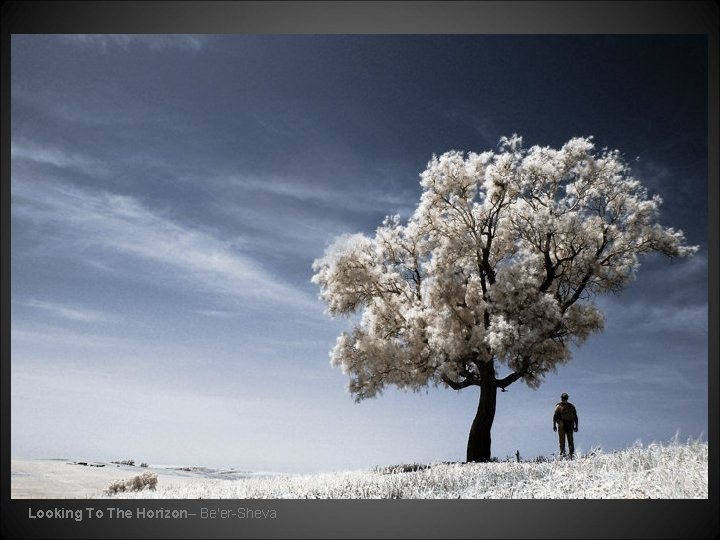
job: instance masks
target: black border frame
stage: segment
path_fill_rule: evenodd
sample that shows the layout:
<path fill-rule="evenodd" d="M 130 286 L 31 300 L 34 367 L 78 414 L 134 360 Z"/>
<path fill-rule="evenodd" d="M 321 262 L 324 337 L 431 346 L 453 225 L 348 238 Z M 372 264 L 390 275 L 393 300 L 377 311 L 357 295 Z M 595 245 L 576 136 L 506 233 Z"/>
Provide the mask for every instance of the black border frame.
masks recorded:
<path fill-rule="evenodd" d="M 532 1 L 490 2 L 482 1 L 338 2 L 334 1 L 292 2 L 170 1 L 12 2 L 2 4 L 2 59 L 1 203 L 0 239 L 2 243 L 0 302 L 2 331 L 0 377 L 2 415 L 0 533 L 7 538 L 260 538 L 641 538 L 714 538 L 718 536 L 718 321 L 718 151 L 720 144 L 718 125 L 718 17 L 718 3 L 710 1 L 632 1 L 626 2 Z M 468 501 L 112 501 L 10 500 L 10 370 L 10 182 L 10 35 L 32 33 L 174 33 L 465 34 L 704 34 L 708 41 L 708 172 L 709 328 L 708 407 L 710 462 L 708 500 L 691 501 Z M 239 506 L 278 511 L 276 520 L 82 520 L 43 521 L 28 519 L 28 509 L 73 508 L 97 507 L 188 509 L 195 512 L 200 507 L 235 509 Z"/>

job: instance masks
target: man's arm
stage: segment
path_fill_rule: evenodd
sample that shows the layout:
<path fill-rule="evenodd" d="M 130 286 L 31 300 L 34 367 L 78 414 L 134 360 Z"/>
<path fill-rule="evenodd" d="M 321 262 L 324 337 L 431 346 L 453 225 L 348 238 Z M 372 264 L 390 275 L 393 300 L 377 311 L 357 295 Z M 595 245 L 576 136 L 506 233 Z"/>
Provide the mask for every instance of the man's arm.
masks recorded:
<path fill-rule="evenodd" d="M 579 428 L 579 422 L 577 412 L 575 407 L 573 405 L 573 409 L 574 425 L 574 431 L 577 432 Z"/>

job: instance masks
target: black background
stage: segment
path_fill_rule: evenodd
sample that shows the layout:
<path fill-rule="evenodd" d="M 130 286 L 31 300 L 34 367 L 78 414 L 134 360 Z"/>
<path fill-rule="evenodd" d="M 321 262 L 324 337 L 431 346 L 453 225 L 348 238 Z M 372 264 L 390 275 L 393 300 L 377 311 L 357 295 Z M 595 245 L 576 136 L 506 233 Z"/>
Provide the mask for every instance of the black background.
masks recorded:
<path fill-rule="evenodd" d="M 714 538 L 718 536 L 718 451 L 718 206 L 718 5 L 714 2 L 212 2 L 8 2 L 2 5 L 2 268 L 2 379 L 2 502 L 0 508 L 2 537 L 12 538 L 504 538 Z M 10 170 L 10 35 L 20 33 L 256 33 L 453 34 L 700 34 L 708 37 L 708 141 L 710 154 L 708 192 L 709 212 L 709 325 L 709 390 L 709 499 L 694 501 L 545 500 L 537 501 L 483 500 L 434 501 L 344 501 L 124 500 L 10 500 Z M 28 510 L 92 508 L 186 509 L 198 514 L 201 507 L 233 509 L 276 509 L 277 519 L 207 519 L 167 520 L 113 519 L 54 520 L 28 519 Z"/>

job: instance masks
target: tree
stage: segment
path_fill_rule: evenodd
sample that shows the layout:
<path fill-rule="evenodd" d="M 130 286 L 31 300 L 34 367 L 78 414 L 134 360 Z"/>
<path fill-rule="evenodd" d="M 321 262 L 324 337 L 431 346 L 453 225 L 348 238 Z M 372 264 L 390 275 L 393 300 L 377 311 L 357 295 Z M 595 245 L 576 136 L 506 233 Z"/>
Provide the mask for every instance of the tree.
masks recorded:
<path fill-rule="evenodd" d="M 330 360 L 350 376 L 349 390 L 357 401 L 376 396 L 387 385 L 416 390 L 430 384 L 458 389 L 480 386 L 479 405 L 469 433 L 467 462 L 491 460 L 491 429 L 496 409 L 496 392 L 519 380 L 536 389 L 548 373 L 571 359 L 570 345 L 580 344 L 591 334 L 603 329 L 604 317 L 592 301 L 598 294 L 619 292 L 636 275 L 640 255 L 658 251 L 672 258 L 693 254 L 698 247 L 685 245 L 683 232 L 657 224 L 662 198 L 648 194 L 617 150 L 596 151 L 591 137 L 571 139 L 559 149 L 536 146 L 525 150 L 521 137 L 501 138 L 497 152 L 468 153 L 452 151 L 432 159 L 421 176 L 422 195 L 413 215 L 403 225 L 398 215 L 386 217 L 373 238 L 360 234 L 339 236 L 313 264 L 313 278 L 331 316 L 362 313 L 352 332 L 339 335 Z M 498 365 L 509 370 L 502 378 L 495 377 Z"/>

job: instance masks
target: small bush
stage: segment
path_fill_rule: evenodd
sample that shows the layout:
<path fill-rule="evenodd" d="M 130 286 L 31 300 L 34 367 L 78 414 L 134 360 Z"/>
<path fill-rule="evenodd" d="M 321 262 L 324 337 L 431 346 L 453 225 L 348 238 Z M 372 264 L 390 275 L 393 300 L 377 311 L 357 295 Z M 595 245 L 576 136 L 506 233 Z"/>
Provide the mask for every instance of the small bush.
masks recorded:
<path fill-rule="evenodd" d="M 111 461 L 111 463 L 121 465 L 135 466 L 135 462 L 134 459 L 128 459 L 130 460 Z"/>
<path fill-rule="evenodd" d="M 119 492 L 132 491 L 142 491 L 147 488 L 154 491 L 156 488 L 158 479 L 156 474 L 147 472 L 140 475 L 138 475 L 129 480 L 116 480 L 111 483 L 105 491 L 109 496 Z"/>
<path fill-rule="evenodd" d="M 149 465 L 145 462 L 144 462 L 140 464 L 140 467 L 143 468 L 147 468 L 148 466 Z"/>
<path fill-rule="evenodd" d="M 429 469 L 430 465 L 414 463 L 412 464 L 401 464 L 389 466 L 382 467 L 382 466 L 375 467 L 375 472 L 386 474 L 390 474 L 410 472 L 415 472 L 419 470 Z"/>

